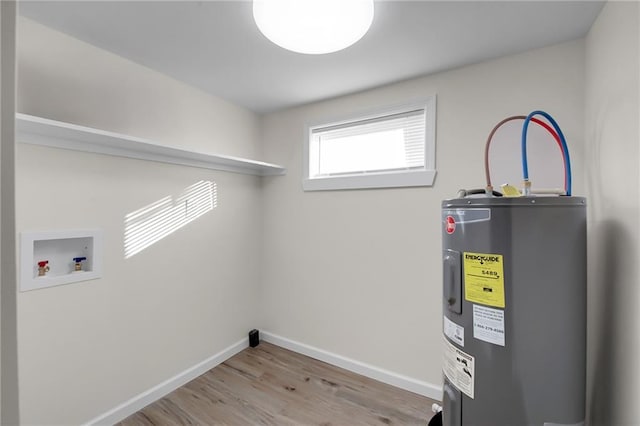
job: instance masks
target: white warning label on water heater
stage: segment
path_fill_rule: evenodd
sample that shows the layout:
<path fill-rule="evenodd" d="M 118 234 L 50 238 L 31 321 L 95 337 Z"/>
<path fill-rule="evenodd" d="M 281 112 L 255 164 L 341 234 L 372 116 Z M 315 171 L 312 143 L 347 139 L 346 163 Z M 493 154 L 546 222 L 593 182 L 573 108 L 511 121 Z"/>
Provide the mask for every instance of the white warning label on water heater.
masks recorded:
<path fill-rule="evenodd" d="M 464 328 L 461 326 L 450 320 L 444 315 L 443 327 L 443 331 L 446 336 L 454 342 L 458 344 L 464 348 Z"/>
<path fill-rule="evenodd" d="M 505 332 L 504 311 L 473 304 L 473 337 L 486 342 L 501 346 L 505 346 Z"/>
<path fill-rule="evenodd" d="M 448 380 L 463 393 L 473 399 L 474 395 L 475 369 L 475 361 L 474 357 L 458 349 L 445 338 L 444 339 L 445 343 L 443 371 Z"/>

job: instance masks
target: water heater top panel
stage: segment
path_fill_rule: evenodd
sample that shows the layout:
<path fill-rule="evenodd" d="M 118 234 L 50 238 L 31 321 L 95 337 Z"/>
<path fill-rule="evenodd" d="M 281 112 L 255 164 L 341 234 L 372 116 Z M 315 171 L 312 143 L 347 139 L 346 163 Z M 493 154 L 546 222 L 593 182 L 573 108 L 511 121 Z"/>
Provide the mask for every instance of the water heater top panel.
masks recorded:
<path fill-rule="evenodd" d="M 554 197 L 550 196 L 548 197 L 475 197 L 450 199 L 442 201 L 442 208 L 480 207 L 507 206 L 569 206 L 582 206 L 586 205 L 586 198 L 582 197 L 566 196 L 560 196 Z"/>

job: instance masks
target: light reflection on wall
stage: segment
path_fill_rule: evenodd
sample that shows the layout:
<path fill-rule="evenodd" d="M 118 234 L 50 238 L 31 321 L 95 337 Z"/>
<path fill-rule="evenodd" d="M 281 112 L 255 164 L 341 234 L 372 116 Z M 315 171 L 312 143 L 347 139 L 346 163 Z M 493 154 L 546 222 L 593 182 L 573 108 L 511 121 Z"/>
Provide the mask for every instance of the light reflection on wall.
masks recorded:
<path fill-rule="evenodd" d="M 169 196 L 161 199 L 142 208 L 127 214 L 124 221 L 124 255 L 125 259 L 129 258 L 140 252 L 189 223 L 217 207 L 217 186 L 215 182 L 207 181 L 199 181 L 185 189 L 175 201 Z"/>

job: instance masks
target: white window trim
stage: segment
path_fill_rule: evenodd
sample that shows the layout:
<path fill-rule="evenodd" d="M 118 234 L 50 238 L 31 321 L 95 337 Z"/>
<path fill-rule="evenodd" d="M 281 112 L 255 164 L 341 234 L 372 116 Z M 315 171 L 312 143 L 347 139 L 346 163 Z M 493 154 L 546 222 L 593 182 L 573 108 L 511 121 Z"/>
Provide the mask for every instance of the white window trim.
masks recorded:
<path fill-rule="evenodd" d="M 428 97 L 408 103 L 372 110 L 362 113 L 352 114 L 335 119 L 327 119 L 305 126 L 305 133 L 303 151 L 303 191 L 312 191 L 358 189 L 427 186 L 432 186 L 435 180 L 436 173 L 435 164 L 436 110 L 436 95 Z M 417 109 L 424 109 L 426 122 L 425 137 L 425 167 L 408 170 L 381 171 L 376 173 L 341 175 L 309 178 L 309 160 L 310 154 L 309 150 L 311 133 L 316 128 L 342 124 L 410 111 Z"/>

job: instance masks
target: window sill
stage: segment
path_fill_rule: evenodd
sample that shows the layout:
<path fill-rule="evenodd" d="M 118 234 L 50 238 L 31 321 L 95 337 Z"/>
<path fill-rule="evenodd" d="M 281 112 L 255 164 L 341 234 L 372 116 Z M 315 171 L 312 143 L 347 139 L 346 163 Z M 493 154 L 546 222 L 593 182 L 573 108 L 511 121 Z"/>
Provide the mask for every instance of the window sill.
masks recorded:
<path fill-rule="evenodd" d="M 382 188 L 414 187 L 427 186 L 433 186 L 436 174 L 436 170 L 423 170 L 419 171 L 412 171 L 385 173 L 327 177 L 303 179 L 303 191 L 309 191 L 344 190 Z"/>

